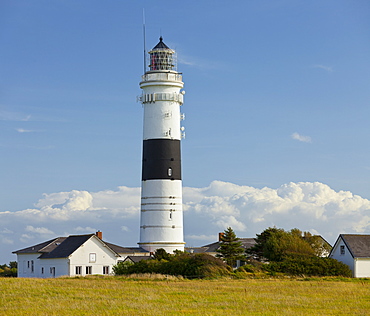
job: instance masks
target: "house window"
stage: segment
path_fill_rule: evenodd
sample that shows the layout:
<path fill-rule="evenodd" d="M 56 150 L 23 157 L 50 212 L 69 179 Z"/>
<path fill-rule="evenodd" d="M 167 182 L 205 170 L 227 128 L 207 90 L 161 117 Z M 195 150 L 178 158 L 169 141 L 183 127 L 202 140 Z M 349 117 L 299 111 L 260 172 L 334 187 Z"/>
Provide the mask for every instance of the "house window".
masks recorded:
<path fill-rule="evenodd" d="M 343 255 L 345 254 L 345 247 L 346 246 L 342 245 L 340 247 L 340 254 Z"/>
<path fill-rule="evenodd" d="M 108 275 L 109 273 L 109 266 L 103 266 L 103 274 Z"/>
<path fill-rule="evenodd" d="M 86 275 L 92 274 L 92 266 L 86 266 Z"/>
<path fill-rule="evenodd" d="M 31 273 L 34 273 L 34 262 L 35 261 L 31 260 Z"/>
<path fill-rule="evenodd" d="M 90 253 L 89 256 L 89 262 L 91 263 L 96 262 L 96 253 Z"/>
<path fill-rule="evenodd" d="M 44 267 L 42 267 L 41 270 L 41 274 L 44 274 Z"/>
<path fill-rule="evenodd" d="M 55 274 L 55 267 L 50 267 L 50 273 L 54 278 Z"/>
<path fill-rule="evenodd" d="M 75 274 L 77 275 L 81 275 L 82 273 L 82 266 L 76 266 L 75 269 Z"/>

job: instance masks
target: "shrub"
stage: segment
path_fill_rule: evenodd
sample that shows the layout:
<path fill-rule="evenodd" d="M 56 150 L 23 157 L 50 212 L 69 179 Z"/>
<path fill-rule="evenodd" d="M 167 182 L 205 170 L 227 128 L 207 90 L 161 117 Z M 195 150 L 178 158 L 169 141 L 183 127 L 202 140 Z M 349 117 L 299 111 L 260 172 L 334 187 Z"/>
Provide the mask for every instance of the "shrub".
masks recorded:
<path fill-rule="evenodd" d="M 189 278 L 209 278 L 223 276 L 231 274 L 228 267 L 222 260 L 206 254 L 193 254 L 182 253 L 175 255 L 171 255 L 168 260 L 160 259 L 162 260 L 153 259 L 142 261 L 129 265 L 124 265 L 124 263 L 120 263 L 112 268 L 116 275 L 121 275 L 149 273 L 154 273 L 181 276 Z"/>
<path fill-rule="evenodd" d="M 119 262 L 115 265 L 113 267 L 113 271 L 115 275 L 123 275 L 128 274 L 129 268 L 129 267 L 133 265 L 133 263 L 129 261 L 124 261 L 126 262 Z"/>
<path fill-rule="evenodd" d="M 330 258 L 325 258 L 313 256 L 296 255 L 288 256 L 282 261 L 278 262 L 271 262 L 268 264 L 264 265 L 264 269 L 269 272 L 280 272 L 295 275 L 320 276 L 338 276 L 351 277 L 351 271 L 348 266 L 334 259 Z"/>

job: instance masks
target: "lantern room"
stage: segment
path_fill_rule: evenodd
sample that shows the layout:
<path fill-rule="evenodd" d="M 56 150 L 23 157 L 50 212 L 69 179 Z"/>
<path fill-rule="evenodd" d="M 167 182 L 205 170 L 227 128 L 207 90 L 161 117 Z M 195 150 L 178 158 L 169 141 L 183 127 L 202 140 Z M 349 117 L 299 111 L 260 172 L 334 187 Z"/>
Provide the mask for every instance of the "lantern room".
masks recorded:
<path fill-rule="evenodd" d="M 164 38 L 160 37 L 160 41 L 152 50 L 148 52 L 149 54 L 150 60 L 149 65 L 150 71 L 162 71 L 175 70 L 176 66 L 175 51 L 171 49 L 165 44 L 163 43 L 163 39 Z"/>

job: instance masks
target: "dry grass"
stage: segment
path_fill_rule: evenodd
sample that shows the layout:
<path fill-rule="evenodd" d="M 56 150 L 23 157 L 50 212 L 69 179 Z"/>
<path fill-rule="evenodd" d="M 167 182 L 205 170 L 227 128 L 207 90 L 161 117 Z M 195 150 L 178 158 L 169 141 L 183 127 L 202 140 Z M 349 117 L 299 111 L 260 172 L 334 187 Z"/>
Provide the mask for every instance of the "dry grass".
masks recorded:
<path fill-rule="evenodd" d="M 157 276 L 155 280 L 146 279 L 141 276 L 135 276 L 136 280 L 118 277 L 112 277 L 102 278 L 98 277 L 74 279 L 70 278 L 46 279 L 32 279 L 0 278 L 0 315 L 124 315 L 368 315 L 370 310 L 370 280 L 325 280 L 321 279 L 303 280 L 272 279 L 220 280 L 186 280 Z"/>

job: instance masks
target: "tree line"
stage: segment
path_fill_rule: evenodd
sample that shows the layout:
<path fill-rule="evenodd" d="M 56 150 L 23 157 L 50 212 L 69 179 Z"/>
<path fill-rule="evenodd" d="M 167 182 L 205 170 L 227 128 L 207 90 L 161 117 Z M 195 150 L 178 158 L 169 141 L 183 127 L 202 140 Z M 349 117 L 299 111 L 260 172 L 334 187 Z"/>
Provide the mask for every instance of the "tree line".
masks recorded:
<path fill-rule="evenodd" d="M 143 260 L 136 263 L 126 262 L 119 263 L 113 267 L 114 273 L 118 275 L 126 275 L 136 273 L 156 273 L 183 276 L 189 278 L 217 277 L 226 275 L 240 277 L 256 274 L 274 275 L 278 274 L 316 276 L 338 276 L 351 277 L 351 272 L 348 266 L 334 259 L 323 257 L 330 252 L 330 245 L 323 243 L 320 236 L 314 236 L 308 232 L 303 232 L 296 228 L 289 231 L 274 227 L 265 230 L 256 236 L 254 246 L 245 250 L 232 228 L 228 227 L 221 236 L 220 243 L 216 257 L 203 253 L 193 254 L 177 251 L 173 255 L 166 253 L 164 249 L 158 249 L 151 260 Z M 237 260 L 242 264 L 236 269 Z"/>
<path fill-rule="evenodd" d="M 17 263 L 16 261 L 12 261 L 8 264 L 6 264 L 0 265 L 0 277 L 17 277 Z"/>

